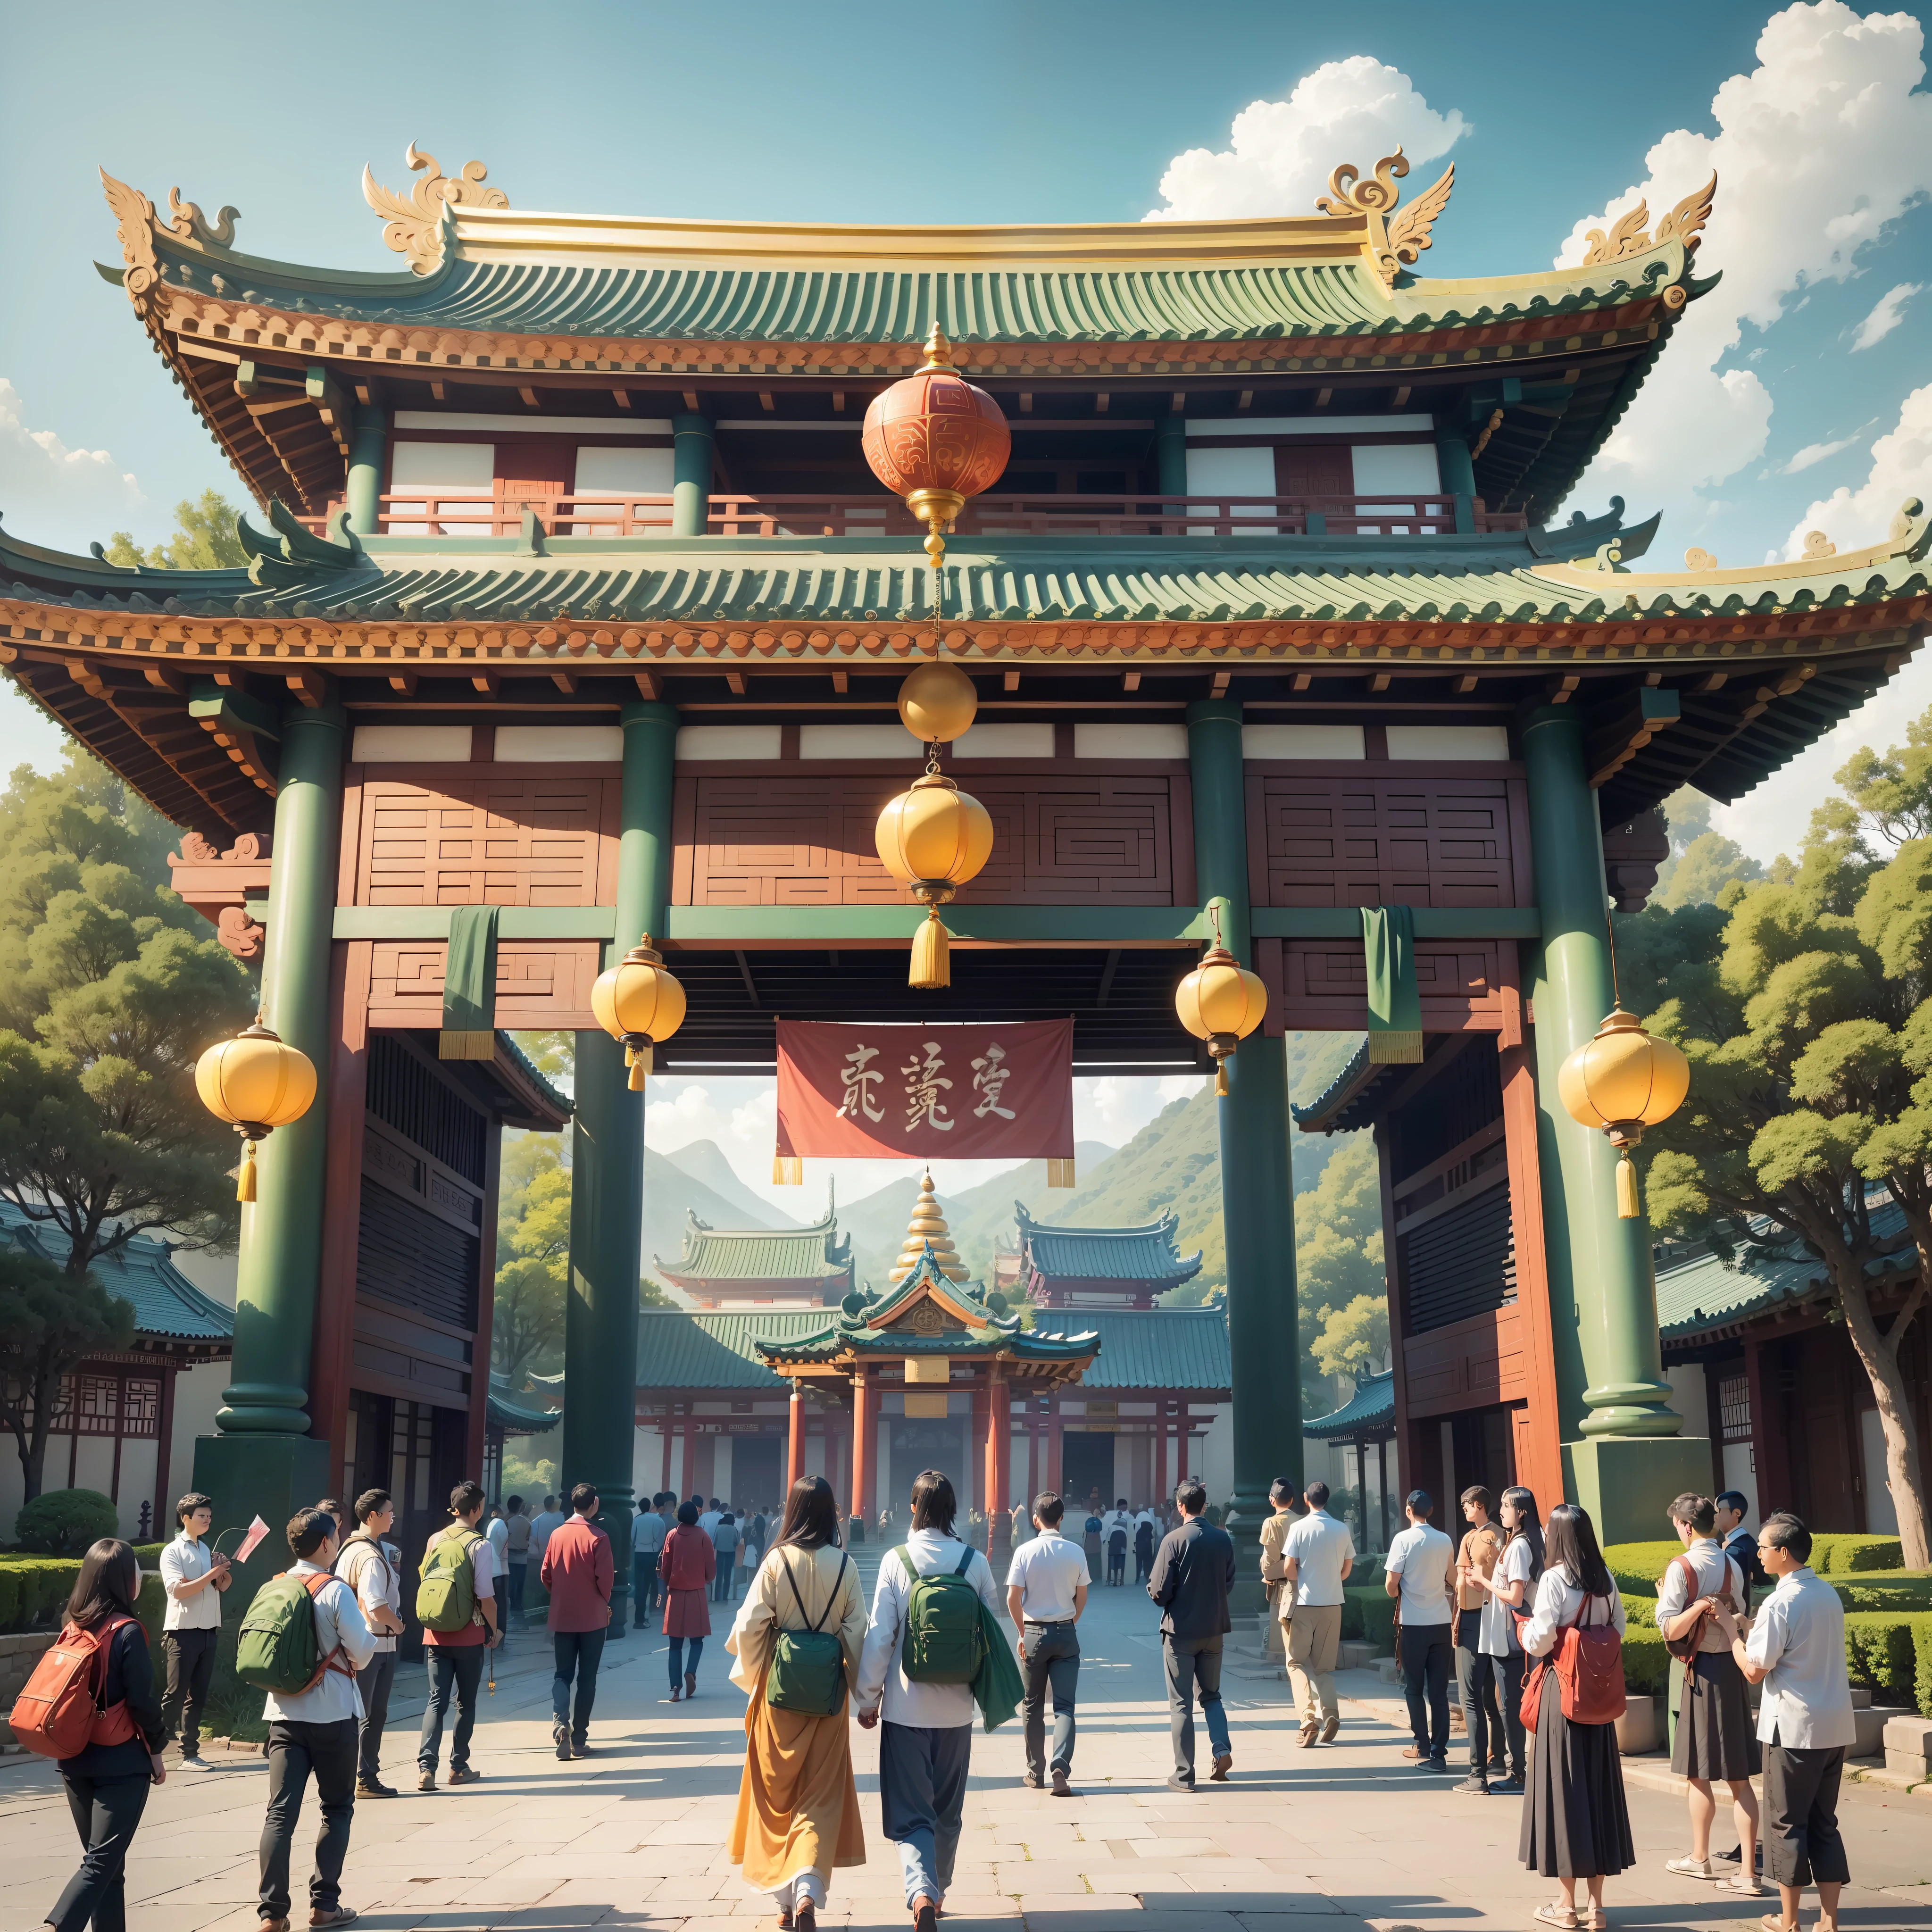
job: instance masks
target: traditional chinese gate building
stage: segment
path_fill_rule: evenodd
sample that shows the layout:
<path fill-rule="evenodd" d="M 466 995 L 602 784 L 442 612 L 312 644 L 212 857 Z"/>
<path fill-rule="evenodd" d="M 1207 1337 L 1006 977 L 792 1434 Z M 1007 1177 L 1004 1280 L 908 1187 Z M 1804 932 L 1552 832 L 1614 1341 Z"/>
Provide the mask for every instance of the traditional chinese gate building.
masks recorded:
<path fill-rule="evenodd" d="M 687 1294 L 699 1310 L 744 1307 L 822 1306 L 836 1304 L 854 1286 L 850 1240 L 838 1238 L 835 1210 L 829 1205 L 823 1218 L 799 1228 L 732 1230 L 714 1228 L 688 1211 L 682 1251 L 675 1261 L 652 1257 L 658 1277 Z"/>
<path fill-rule="evenodd" d="M 1024 1297 L 1042 1309 L 1154 1309 L 1157 1298 L 1192 1279 L 1201 1270 L 1202 1254 L 1180 1257 L 1174 1239 L 1178 1218 L 1172 1213 L 1154 1222 L 1132 1227 L 1102 1228 L 1035 1222 L 1023 1203 L 1015 1202 L 1017 1246 L 994 1254 L 994 1286 L 1002 1292 Z"/>
<path fill-rule="evenodd" d="M 1077 1070 L 1138 1074 L 1201 1067 L 1171 995 L 1218 909 L 1222 936 L 1270 988 L 1266 1028 L 1238 1053 L 1222 1108 L 1235 1513 L 1259 1517 L 1269 1478 L 1298 1466 L 1283 1030 L 1364 1024 L 1361 904 L 1412 905 L 1426 1059 L 1378 1080 L 1396 1114 L 1446 1080 L 1474 1096 L 1449 1145 L 1408 1133 L 1387 1190 L 1451 1184 L 1501 1135 L 1515 1300 L 1401 1334 L 1396 1381 L 1453 1414 L 1508 1402 L 1520 1474 L 1589 1501 L 1612 1536 L 1704 1468 L 1666 1399 L 1646 1224 L 1616 1218 L 1612 1152 L 1555 1104 L 1553 1070 L 1611 1005 L 1604 895 L 1636 890 L 1645 814 L 1682 782 L 1736 799 L 1878 689 L 1923 634 L 1928 523 L 1915 504 L 1869 549 L 1731 570 L 1701 552 L 1643 568 L 1656 524 L 1557 513 L 1702 286 L 1692 264 L 1708 189 L 1655 226 L 1624 221 L 1579 265 L 1505 279 L 1436 281 L 1414 274 L 1449 180 L 1397 209 L 1393 160 L 1373 192 L 1342 169 L 1319 214 L 1285 219 L 1043 228 L 818 227 L 534 214 L 420 155 L 410 197 L 372 186 L 397 272 L 344 274 L 248 256 L 193 205 L 106 184 L 134 317 L 256 500 L 244 570 L 134 570 L 3 540 L 0 645 L 16 681 L 148 800 L 250 874 L 224 930 L 262 955 L 267 1020 L 325 1069 L 316 1106 L 268 1143 L 242 1238 L 233 1386 L 196 1479 L 274 1520 L 338 1480 L 349 1457 L 370 1043 L 438 1029 L 452 930 L 467 961 L 494 906 L 496 983 L 460 987 L 500 1025 L 578 1030 L 564 1471 L 622 1506 L 631 1487 L 644 1109 L 586 1004 L 599 961 L 648 930 L 689 989 L 690 1016 L 660 1066 L 748 1072 L 772 1065 L 773 1016 L 970 1020 L 1074 1016 Z M 947 912 L 958 940 L 950 994 L 908 990 L 904 956 L 920 917 L 873 856 L 874 815 L 915 767 L 893 701 L 906 668 L 943 653 L 975 680 L 980 719 L 949 759 L 994 820 L 994 857 Z M 860 458 L 859 418 L 938 323 L 1015 428 L 1007 475 L 958 518 L 936 610 L 916 526 Z M 446 1360 L 462 1441 L 481 1456 L 482 1300 L 410 1360 Z"/>

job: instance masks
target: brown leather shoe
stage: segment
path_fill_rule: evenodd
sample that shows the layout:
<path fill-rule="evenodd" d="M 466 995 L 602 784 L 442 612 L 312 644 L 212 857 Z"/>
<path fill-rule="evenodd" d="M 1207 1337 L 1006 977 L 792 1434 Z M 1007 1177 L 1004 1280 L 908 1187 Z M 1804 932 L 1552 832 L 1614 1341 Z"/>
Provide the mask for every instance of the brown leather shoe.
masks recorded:
<path fill-rule="evenodd" d="M 796 1909 L 795 1917 L 796 1932 L 818 1932 L 815 1904 L 808 1898 L 801 1902 Z"/>
<path fill-rule="evenodd" d="M 1412 1744 L 1402 1750 L 1399 1756 L 1403 1760 L 1412 1762 L 1424 1760 L 1430 1755 L 1426 1750 Z"/>
<path fill-rule="evenodd" d="M 289 1921 L 285 1918 L 262 1918 L 258 1920 L 257 1932 L 289 1932 Z"/>
<path fill-rule="evenodd" d="M 334 1928 L 346 1926 L 356 1922 L 358 1915 L 355 1909 L 339 1904 L 336 1907 L 327 1910 L 318 1909 L 312 1911 L 309 1922 L 310 1928 Z"/>
<path fill-rule="evenodd" d="M 433 1769 L 425 1769 L 420 1772 L 418 1787 L 418 1792 L 434 1792 L 437 1787 L 436 1774 Z"/>
<path fill-rule="evenodd" d="M 448 1775 L 447 1783 L 452 1786 L 472 1784 L 481 1781 L 481 1774 L 472 1768 L 466 1766 L 460 1768 L 453 1768 Z"/>
<path fill-rule="evenodd" d="M 1233 1761 L 1232 1752 L 1218 1756 L 1214 1759 L 1210 1776 L 1211 1781 L 1226 1782 Z"/>
<path fill-rule="evenodd" d="M 1322 1727 L 1319 1741 L 1324 1744 L 1332 1742 L 1339 1733 L 1340 1721 L 1338 1714 L 1328 1718 Z"/>
<path fill-rule="evenodd" d="M 1298 1741 L 1298 1747 L 1306 1748 L 1315 1744 L 1318 1735 L 1318 1727 L 1312 1724 L 1304 1724 L 1300 1731 Z"/>

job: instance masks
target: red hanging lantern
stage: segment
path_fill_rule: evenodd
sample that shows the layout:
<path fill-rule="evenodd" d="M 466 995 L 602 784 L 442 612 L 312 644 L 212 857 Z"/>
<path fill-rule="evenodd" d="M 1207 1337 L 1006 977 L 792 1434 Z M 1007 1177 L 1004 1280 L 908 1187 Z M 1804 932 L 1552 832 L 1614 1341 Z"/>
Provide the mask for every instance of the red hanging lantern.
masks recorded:
<path fill-rule="evenodd" d="M 863 453 L 874 475 L 928 528 L 925 548 L 935 570 L 944 562 L 944 535 L 968 502 L 999 479 L 1011 454 L 1011 432 L 1000 406 L 988 393 L 964 380 L 952 367 L 950 343 L 935 324 L 924 347 L 927 361 L 916 374 L 892 385 L 874 398 L 866 414 L 862 442 Z"/>

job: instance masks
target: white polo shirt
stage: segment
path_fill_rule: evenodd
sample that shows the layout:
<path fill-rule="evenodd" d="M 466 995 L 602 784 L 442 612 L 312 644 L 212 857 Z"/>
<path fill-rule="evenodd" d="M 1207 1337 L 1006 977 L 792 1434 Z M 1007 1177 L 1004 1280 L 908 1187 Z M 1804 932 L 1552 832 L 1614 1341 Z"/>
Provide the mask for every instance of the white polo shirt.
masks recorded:
<path fill-rule="evenodd" d="M 1768 1668 L 1762 1684 L 1757 1735 L 1760 1741 L 1790 1750 L 1844 1747 L 1856 1742 L 1856 1724 L 1848 1687 L 1843 1604 L 1832 1586 L 1819 1579 L 1808 1564 L 1783 1576 L 1759 1612 L 1745 1641 L 1745 1654 L 1754 1666 Z"/>
<path fill-rule="evenodd" d="M 1293 1559 L 1297 1565 L 1294 1602 L 1298 1606 L 1336 1606 L 1345 1603 L 1342 1564 L 1354 1556 L 1351 1532 L 1346 1526 L 1322 1509 L 1310 1511 L 1289 1529 L 1282 1553 L 1285 1559 Z"/>
<path fill-rule="evenodd" d="M 1393 1538 L 1385 1563 L 1386 1574 L 1400 1580 L 1401 1619 L 1405 1628 L 1449 1625 L 1451 1616 L 1448 1580 L 1454 1559 L 1455 1546 L 1446 1534 L 1426 1522 L 1412 1526 Z"/>
<path fill-rule="evenodd" d="M 211 1550 L 206 1544 L 191 1538 L 183 1530 L 163 1549 L 158 1566 L 166 1594 L 164 1630 L 218 1630 L 221 1623 L 221 1594 L 216 1585 L 206 1585 L 184 1598 L 176 1594 L 177 1587 L 206 1575 L 212 1568 Z"/>
<path fill-rule="evenodd" d="M 1063 1535 L 1058 1528 L 1046 1528 L 1013 1551 L 1006 1582 L 1008 1588 L 1021 1589 L 1023 1618 L 1028 1623 L 1070 1622 L 1075 1615 L 1075 1592 L 1082 1586 L 1090 1586 L 1091 1576 L 1083 1546 Z"/>

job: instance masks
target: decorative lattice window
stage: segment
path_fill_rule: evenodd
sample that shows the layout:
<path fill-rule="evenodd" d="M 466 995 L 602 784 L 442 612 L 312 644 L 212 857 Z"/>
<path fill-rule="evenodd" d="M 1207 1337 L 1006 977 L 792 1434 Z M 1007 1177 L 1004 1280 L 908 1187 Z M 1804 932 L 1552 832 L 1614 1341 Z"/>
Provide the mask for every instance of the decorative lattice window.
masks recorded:
<path fill-rule="evenodd" d="M 127 1438 L 157 1438 L 159 1436 L 162 1385 L 159 1378 L 129 1376 L 122 1384 L 122 1433 Z"/>
<path fill-rule="evenodd" d="M 117 1376 L 82 1373 L 74 1378 L 74 1433 L 112 1436 L 118 1432 L 120 1383 Z"/>
<path fill-rule="evenodd" d="M 1721 1438 L 1725 1442 L 1744 1442 L 1753 1439 L 1748 1377 L 1740 1372 L 1721 1377 L 1718 1387 Z"/>

